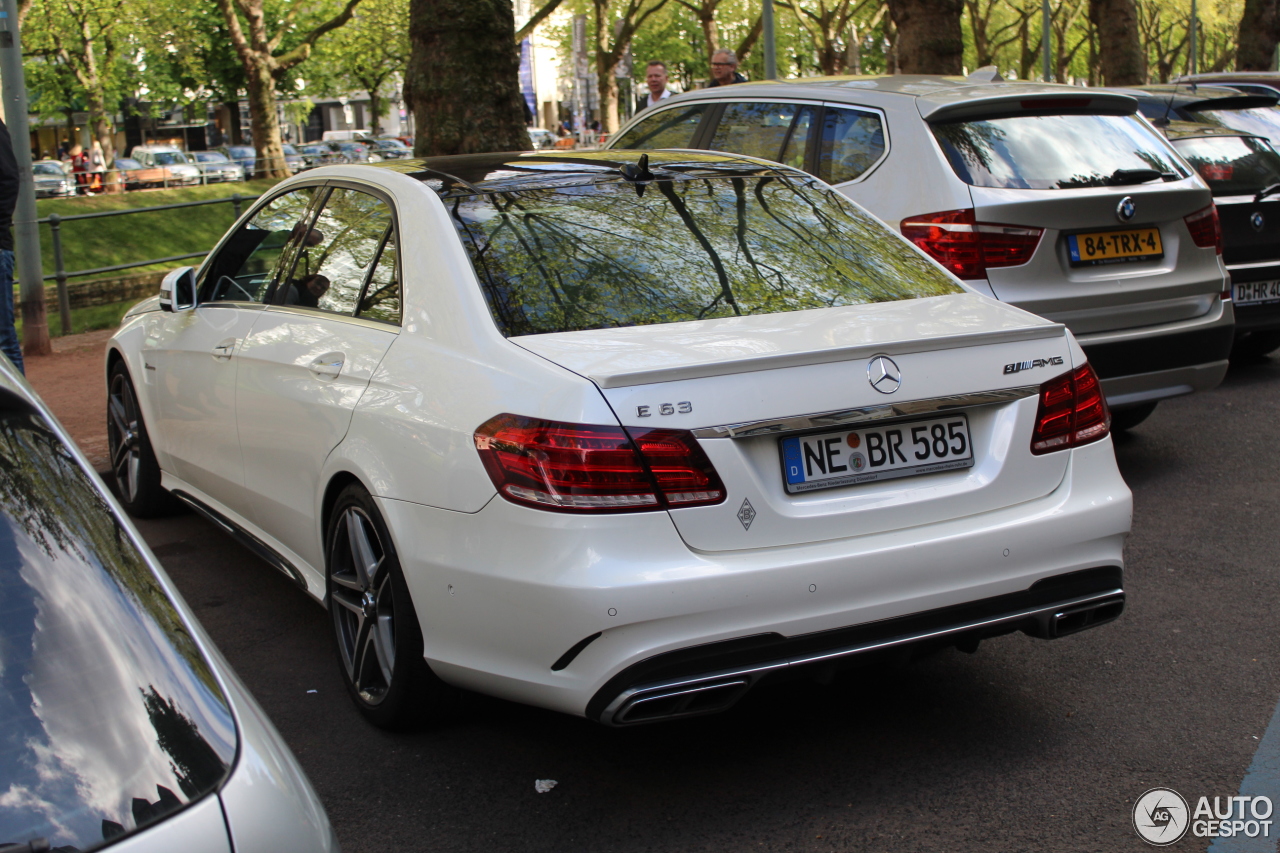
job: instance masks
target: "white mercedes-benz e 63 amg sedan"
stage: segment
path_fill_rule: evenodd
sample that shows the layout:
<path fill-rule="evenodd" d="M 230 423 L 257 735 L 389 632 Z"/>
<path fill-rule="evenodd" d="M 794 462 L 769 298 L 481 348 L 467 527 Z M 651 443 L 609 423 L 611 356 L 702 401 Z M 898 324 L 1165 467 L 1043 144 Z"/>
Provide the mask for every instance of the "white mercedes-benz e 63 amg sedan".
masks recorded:
<path fill-rule="evenodd" d="M 462 687 L 620 726 L 723 710 L 761 680 L 867 660 L 887 650 L 975 646 L 981 639 L 1017 631 L 1051 639 L 1114 619 L 1124 607 L 1122 544 L 1130 526 L 1131 495 L 1117 470 L 1099 381 L 1066 328 L 969 290 L 923 253 L 821 181 L 795 169 L 742 156 L 686 151 L 479 155 L 321 168 L 284 181 L 256 202 L 198 268 L 172 271 L 157 297 L 134 308 L 108 346 L 109 436 L 126 506 L 138 514 L 159 513 L 174 496 L 195 507 L 328 605 L 343 673 L 356 703 L 376 725 L 396 726 L 446 713 Z"/>

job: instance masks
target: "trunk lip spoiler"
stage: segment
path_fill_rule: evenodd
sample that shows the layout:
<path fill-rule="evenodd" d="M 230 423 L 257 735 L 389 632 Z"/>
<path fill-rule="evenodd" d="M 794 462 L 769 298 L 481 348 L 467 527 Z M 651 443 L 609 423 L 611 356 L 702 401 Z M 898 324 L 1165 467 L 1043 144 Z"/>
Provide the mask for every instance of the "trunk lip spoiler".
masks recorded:
<path fill-rule="evenodd" d="M 602 390 L 778 369 L 858 360 L 878 355 L 904 355 L 950 349 L 1062 337 L 1066 328 L 1063 324 L 1043 321 L 1037 324 L 1010 328 L 895 341 L 879 341 L 795 352 L 785 352 L 711 362 L 699 362 L 646 369 L 603 373 L 593 368 L 577 369 L 571 364 L 560 360 L 561 356 L 533 346 L 524 347 L 519 339 L 511 338 L 511 342 L 590 380 Z"/>
<path fill-rule="evenodd" d="M 825 429 L 833 429 L 852 424 L 914 416 L 1008 402 L 1038 395 L 1041 385 L 1035 384 L 987 391 L 881 404 L 813 414 L 801 415 L 701 428 L 692 430 L 694 437 L 701 439 L 745 438 L 766 435 L 779 435 Z"/>

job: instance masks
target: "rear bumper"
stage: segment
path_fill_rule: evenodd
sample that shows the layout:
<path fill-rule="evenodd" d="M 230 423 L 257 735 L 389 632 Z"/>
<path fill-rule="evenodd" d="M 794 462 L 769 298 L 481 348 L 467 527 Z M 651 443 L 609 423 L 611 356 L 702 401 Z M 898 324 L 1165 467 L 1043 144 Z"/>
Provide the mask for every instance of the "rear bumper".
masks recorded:
<path fill-rule="evenodd" d="M 1017 630 L 1053 637 L 1055 614 L 1078 602 L 1078 590 L 1040 598 L 1038 581 L 1109 566 L 1117 578 L 1131 515 L 1132 496 L 1118 473 L 1110 439 L 1073 450 L 1064 478 L 1053 492 L 1029 502 L 932 524 L 792 546 L 716 552 L 694 551 L 683 542 L 666 512 L 590 517 L 566 515 L 519 507 L 496 497 L 477 513 L 457 513 L 400 501 L 378 500 L 393 536 L 423 632 L 426 658 L 436 673 L 450 684 L 598 720 L 621 696 L 667 675 L 633 667 L 696 647 L 748 644 L 754 650 L 749 665 L 792 668 L 797 649 L 848 658 L 862 655 L 885 643 L 960 642 Z M 1108 593 L 1111 606 L 1122 602 L 1122 590 L 1114 581 L 1104 590 L 1090 588 L 1081 594 Z M 717 657 L 692 677 L 721 673 L 725 659 Z M 742 676 L 749 688 L 763 673 Z"/>
<path fill-rule="evenodd" d="M 1217 387 L 1225 375 L 1235 331 L 1235 318 L 1231 303 L 1218 300 L 1210 311 L 1198 318 L 1150 327 L 1089 335 L 1077 336 L 1078 341 L 1100 378 L 1109 403 L 1114 408 L 1121 408 Z"/>
<path fill-rule="evenodd" d="M 895 649 L 957 644 L 972 649 L 980 640 L 1018 631 L 1043 639 L 1054 639 L 1112 621 L 1123 612 L 1125 597 L 1120 566 L 1082 570 L 1041 580 L 1024 591 L 859 626 L 794 637 L 766 634 L 667 652 L 631 666 L 608 681 L 589 702 L 585 716 L 609 725 L 624 726 L 716 712 L 732 706 L 748 689 L 766 678 L 827 671 L 836 666 L 858 662 Z"/>

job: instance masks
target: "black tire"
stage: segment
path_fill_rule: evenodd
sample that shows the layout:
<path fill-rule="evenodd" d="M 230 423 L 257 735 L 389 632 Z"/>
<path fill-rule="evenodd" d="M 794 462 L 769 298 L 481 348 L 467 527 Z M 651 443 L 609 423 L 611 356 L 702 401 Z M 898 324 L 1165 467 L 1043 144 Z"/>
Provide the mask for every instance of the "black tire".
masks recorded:
<path fill-rule="evenodd" d="M 1153 413 L 1159 401 L 1112 411 L 1111 430 L 1121 432 L 1132 429 L 1142 423 Z"/>
<path fill-rule="evenodd" d="M 1241 334 L 1235 339 L 1231 355 L 1232 359 L 1254 361 L 1262 359 L 1280 347 L 1280 330 L 1269 330 L 1249 332 Z"/>
<path fill-rule="evenodd" d="M 327 597 L 340 671 L 356 705 L 370 722 L 384 729 L 404 729 L 449 718 L 457 706 L 461 693 L 437 678 L 424 659 L 423 638 L 415 610 L 387 528 L 366 489 L 354 483 L 340 492 L 330 517 L 326 539 Z"/>
<path fill-rule="evenodd" d="M 161 474 L 137 400 L 137 396 L 124 361 L 117 361 L 109 372 L 107 426 L 110 460 L 120 501 L 130 515 L 141 518 L 149 518 L 170 514 L 178 508 L 178 501 L 161 486 Z"/>

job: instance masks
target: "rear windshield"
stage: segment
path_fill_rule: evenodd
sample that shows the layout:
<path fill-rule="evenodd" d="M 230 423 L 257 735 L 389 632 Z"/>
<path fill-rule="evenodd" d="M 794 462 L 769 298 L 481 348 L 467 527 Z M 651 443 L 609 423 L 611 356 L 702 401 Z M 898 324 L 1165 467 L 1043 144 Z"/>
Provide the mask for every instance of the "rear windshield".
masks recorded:
<path fill-rule="evenodd" d="M 1176 149 L 1191 164 L 1210 187 L 1214 196 L 1252 195 L 1264 188 L 1280 182 L 1280 155 L 1265 141 L 1251 137 L 1181 138 L 1173 142 Z"/>
<path fill-rule="evenodd" d="M 756 177 L 663 179 L 637 185 L 614 181 L 459 197 L 444 200 L 475 268 L 494 319 L 505 336 L 665 323 L 908 299 L 962 292 L 960 286 L 879 222 L 836 193 L 807 178 Z"/>
<path fill-rule="evenodd" d="M 978 121 L 933 124 L 932 130 L 957 175 L 971 186 L 1028 189 L 1065 189 L 1116 185 L 1116 170 L 1150 169 L 1187 178 L 1188 174 L 1151 128 L 1135 116 L 1090 115 L 1055 115 L 1047 116 L 1019 116 Z"/>
<path fill-rule="evenodd" d="M 37 415 L 9 409 L 0 413 L 0 845 L 45 839 L 54 850 L 92 850 L 159 819 L 214 790 L 224 778 L 237 751 L 234 721 L 221 689 L 180 616 L 125 529 L 60 440 Z"/>
<path fill-rule="evenodd" d="M 1199 111 L 1192 114 L 1195 120 L 1265 137 L 1280 145 L 1280 109 L 1269 107 L 1260 107 L 1246 110 L 1209 110 Z"/>

